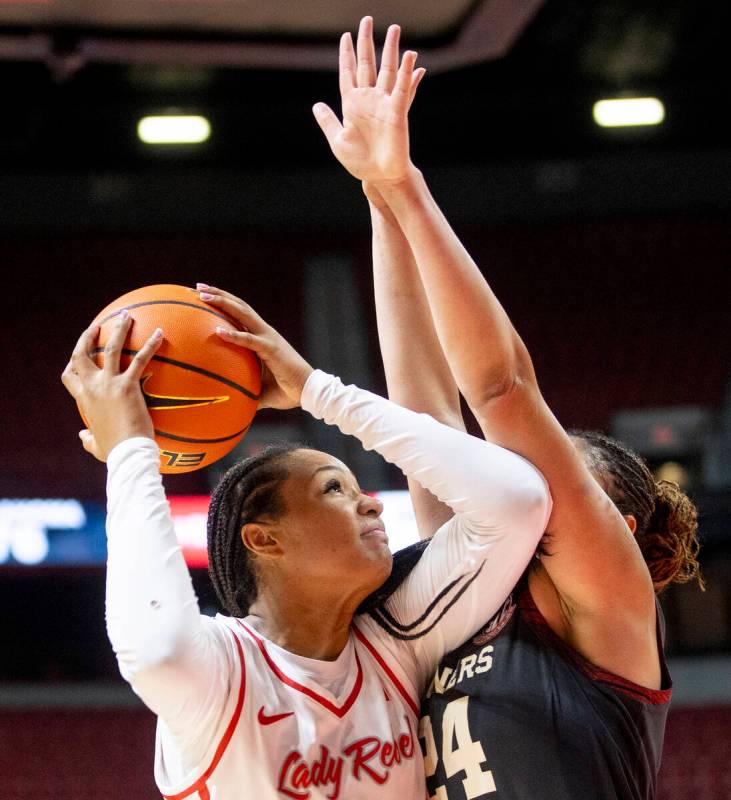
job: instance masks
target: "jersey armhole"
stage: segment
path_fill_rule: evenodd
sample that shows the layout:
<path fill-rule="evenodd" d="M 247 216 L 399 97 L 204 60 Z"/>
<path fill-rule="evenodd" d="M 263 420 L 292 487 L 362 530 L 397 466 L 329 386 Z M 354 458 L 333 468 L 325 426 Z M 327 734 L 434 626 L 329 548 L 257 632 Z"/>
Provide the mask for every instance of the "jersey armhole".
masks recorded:
<path fill-rule="evenodd" d="M 672 695 L 672 683 L 664 652 L 664 618 L 657 598 L 655 598 L 656 610 L 656 633 L 661 672 L 661 689 L 650 689 L 617 675 L 594 664 L 573 648 L 553 631 L 535 603 L 529 590 L 526 586 L 519 599 L 520 613 L 544 644 L 557 652 L 563 658 L 589 679 L 606 685 L 614 691 L 638 702 L 648 705 L 663 705 L 669 703 Z"/>

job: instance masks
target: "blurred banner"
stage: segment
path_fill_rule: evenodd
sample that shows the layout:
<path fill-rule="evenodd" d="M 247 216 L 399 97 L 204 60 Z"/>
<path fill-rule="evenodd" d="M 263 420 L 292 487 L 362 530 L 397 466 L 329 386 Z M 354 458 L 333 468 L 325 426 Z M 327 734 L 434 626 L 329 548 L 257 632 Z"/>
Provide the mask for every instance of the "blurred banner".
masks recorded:
<path fill-rule="evenodd" d="M 74 499 L 0 499 L 0 567 L 69 567 L 98 566 L 106 563 L 105 507 L 102 503 L 84 502 Z M 206 522 L 210 497 L 206 495 L 173 495 L 168 497 L 176 533 L 187 564 L 195 569 L 207 567 Z M 384 503 L 383 519 L 389 537 L 391 549 L 395 551 L 417 540 L 419 536 L 407 491 L 384 491 L 371 493 Z"/>

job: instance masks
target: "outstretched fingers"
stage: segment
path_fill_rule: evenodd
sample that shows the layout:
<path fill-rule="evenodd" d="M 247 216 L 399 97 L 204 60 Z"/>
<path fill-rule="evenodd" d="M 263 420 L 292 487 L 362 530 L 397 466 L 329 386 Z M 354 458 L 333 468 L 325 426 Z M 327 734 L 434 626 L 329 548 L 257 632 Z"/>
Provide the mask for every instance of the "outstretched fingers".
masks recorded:
<path fill-rule="evenodd" d="M 356 75 L 358 87 L 371 87 L 375 86 L 377 77 L 375 48 L 373 38 L 373 20 L 371 16 L 366 16 L 361 20 L 358 33 L 357 42 L 357 70 Z"/>
<path fill-rule="evenodd" d="M 412 93 L 411 89 L 415 63 L 417 58 L 417 53 L 414 51 L 406 51 L 403 56 L 397 75 L 395 86 L 391 94 L 396 113 L 407 113 L 412 97 Z"/>
<path fill-rule="evenodd" d="M 338 135 L 343 128 L 342 124 L 333 110 L 324 103 L 320 102 L 314 105 L 312 110 L 316 121 L 323 132 L 328 142 L 332 147 L 335 140 Z"/>
<path fill-rule="evenodd" d="M 357 87 L 357 79 L 356 75 L 357 67 L 357 63 L 351 35 L 348 31 L 347 33 L 342 34 L 340 41 L 339 54 L 339 85 L 341 97 L 351 90 Z"/>
<path fill-rule="evenodd" d="M 409 100 L 407 109 L 410 109 L 416 94 L 417 89 L 426 72 L 426 68 L 420 67 L 413 72 L 412 77 Z"/>
<path fill-rule="evenodd" d="M 381 63 L 377 79 L 376 86 L 381 89 L 390 94 L 394 87 L 397 75 L 399 58 L 398 54 L 400 35 L 400 27 L 396 24 L 389 26 L 384 43 L 381 59 Z"/>

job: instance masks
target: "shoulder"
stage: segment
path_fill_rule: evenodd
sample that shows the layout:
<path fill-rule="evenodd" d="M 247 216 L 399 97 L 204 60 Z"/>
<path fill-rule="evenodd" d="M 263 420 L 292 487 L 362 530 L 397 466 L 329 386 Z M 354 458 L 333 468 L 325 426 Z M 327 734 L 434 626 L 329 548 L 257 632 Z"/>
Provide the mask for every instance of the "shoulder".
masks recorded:
<path fill-rule="evenodd" d="M 220 613 L 213 617 L 201 615 L 202 626 L 212 646 L 226 654 L 227 659 L 232 666 L 238 667 L 245 661 L 249 659 L 249 651 L 253 651 L 254 640 L 245 634 L 247 630 L 239 619 L 222 615 Z"/>

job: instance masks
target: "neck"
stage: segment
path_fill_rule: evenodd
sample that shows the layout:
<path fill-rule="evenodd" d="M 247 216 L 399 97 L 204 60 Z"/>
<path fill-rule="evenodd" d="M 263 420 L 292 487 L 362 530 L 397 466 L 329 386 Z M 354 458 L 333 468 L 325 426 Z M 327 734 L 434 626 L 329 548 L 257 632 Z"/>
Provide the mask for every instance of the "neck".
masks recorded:
<path fill-rule="evenodd" d="M 249 613 L 262 619 L 259 630 L 265 637 L 279 646 L 294 654 L 314 659 L 330 661 L 335 660 L 347 645 L 354 613 L 363 598 L 362 594 L 336 597 L 303 592 L 290 581 L 276 581 L 273 585 L 260 587 L 259 595 L 250 608 Z"/>

